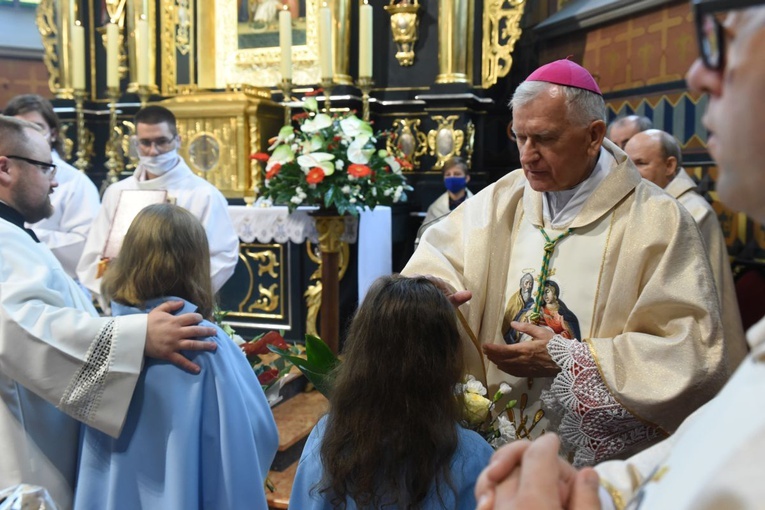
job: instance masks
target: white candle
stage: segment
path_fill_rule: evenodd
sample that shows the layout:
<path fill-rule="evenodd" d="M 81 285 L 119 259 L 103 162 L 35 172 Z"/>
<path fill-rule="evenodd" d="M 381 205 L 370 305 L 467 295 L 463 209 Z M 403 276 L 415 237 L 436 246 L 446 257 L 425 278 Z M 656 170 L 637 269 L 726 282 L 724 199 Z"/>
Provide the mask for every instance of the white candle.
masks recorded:
<path fill-rule="evenodd" d="M 287 80 L 292 80 L 292 19 L 291 14 L 286 5 L 279 13 L 279 32 L 281 56 L 281 71 L 282 79 Z"/>
<path fill-rule="evenodd" d="M 149 86 L 149 65 L 150 57 L 149 53 L 148 28 L 148 22 L 143 16 L 137 21 L 136 38 L 136 45 L 137 85 Z"/>
<path fill-rule="evenodd" d="M 119 88 L 119 30 L 117 24 L 109 22 L 106 26 L 106 58 L 107 64 L 106 83 L 108 88 Z"/>
<path fill-rule="evenodd" d="M 359 77 L 372 78 L 373 38 L 373 7 L 366 1 L 359 7 Z"/>
<path fill-rule="evenodd" d="M 319 35 L 320 57 L 320 67 L 322 80 L 327 79 L 331 79 L 333 76 L 332 53 L 332 18 L 330 9 L 325 2 L 319 10 Z"/>
<path fill-rule="evenodd" d="M 85 46 L 84 27 L 77 20 L 72 28 L 72 85 L 75 90 L 85 90 Z"/>

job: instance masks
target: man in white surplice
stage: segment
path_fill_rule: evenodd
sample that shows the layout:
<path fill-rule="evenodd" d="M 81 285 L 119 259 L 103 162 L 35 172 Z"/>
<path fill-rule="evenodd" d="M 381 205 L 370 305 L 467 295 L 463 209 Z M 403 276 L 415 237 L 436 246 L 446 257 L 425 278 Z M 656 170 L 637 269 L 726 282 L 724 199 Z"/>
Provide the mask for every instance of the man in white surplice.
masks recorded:
<path fill-rule="evenodd" d="M 194 174 L 177 151 L 180 143 L 174 114 L 168 109 L 158 105 L 150 105 L 139 111 L 135 116 L 137 148 L 141 160 L 133 175 L 108 187 L 103 197 L 102 206 L 93 224 L 81 258 L 77 267 L 77 273 L 82 283 L 94 294 L 100 295 L 101 275 L 106 261 L 101 259 L 123 190 L 167 190 L 169 200 L 191 212 L 205 226 L 211 253 L 211 275 L 214 291 L 218 292 L 234 272 L 238 257 L 239 241 L 227 210 L 228 205 L 226 199 L 216 187 Z"/>
<path fill-rule="evenodd" d="M 466 341 L 467 370 L 495 389 L 503 381 L 513 386 L 509 398 L 518 401 L 511 414 L 520 437 L 536 437 L 544 431 L 558 431 L 577 464 L 585 465 L 642 449 L 675 430 L 682 420 L 716 393 L 746 353 L 743 341 L 723 340 L 713 278 L 698 231 L 687 211 L 665 193 L 643 179 L 619 147 L 605 139 L 605 104 L 595 81 L 584 68 L 566 59 L 542 66 L 517 88 L 512 100 L 513 124 L 523 169 L 511 173 L 479 193 L 426 232 L 403 273 L 431 275 L 440 280 L 453 303 L 458 304 L 477 343 Z M 528 273 L 534 277 L 533 305 L 519 313 L 516 296 L 519 282 Z"/>
<path fill-rule="evenodd" d="M 58 184 L 49 146 L 37 126 L 24 120 L 0 116 L 0 289 L 0 489 L 24 483 L 45 487 L 61 509 L 71 509 L 79 430 L 77 419 L 115 437 L 120 434 L 145 355 L 170 361 L 194 372 L 200 369 L 180 354 L 180 350 L 213 350 L 216 344 L 188 339 L 213 335 L 215 329 L 196 326 L 201 320 L 200 314 L 171 315 L 182 303 L 170 304 L 153 315 L 138 315 L 113 319 L 98 317 L 92 305 L 52 253 L 23 223 L 34 223 L 52 214 L 50 195 Z"/>

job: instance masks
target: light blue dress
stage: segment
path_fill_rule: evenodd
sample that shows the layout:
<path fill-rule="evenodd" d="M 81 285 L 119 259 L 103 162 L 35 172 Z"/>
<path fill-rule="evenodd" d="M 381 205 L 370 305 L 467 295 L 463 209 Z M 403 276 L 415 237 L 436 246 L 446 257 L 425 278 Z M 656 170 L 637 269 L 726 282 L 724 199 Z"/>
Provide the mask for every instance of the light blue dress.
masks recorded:
<path fill-rule="evenodd" d="M 486 467 L 493 452 L 491 446 L 477 433 L 456 425 L 458 433 L 458 444 L 450 466 L 452 483 L 457 491 L 457 503 L 453 491 L 445 484 L 440 490 L 443 503 L 436 493 L 435 486 L 430 491 L 429 495 L 421 508 L 425 510 L 447 509 L 452 510 L 474 510 L 476 506 L 474 491 L 476 480 L 482 470 Z M 319 483 L 324 473 L 320 452 L 327 419 L 325 415 L 319 422 L 310 434 L 300 459 L 290 498 L 289 508 L 296 510 L 331 510 L 335 508 L 314 486 Z M 354 510 L 358 508 L 353 501 L 348 501 L 347 510 Z M 369 461 L 375 463 L 375 458 Z M 386 510 L 393 508 L 385 506 Z"/>
<path fill-rule="evenodd" d="M 80 463 L 75 495 L 75 510 L 136 509 L 150 510 L 189 509 L 267 509 L 264 482 L 278 446 L 278 434 L 272 413 L 256 376 L 240 350 L 219 327 L 217 336 L 210 338 L 218 344 L 216 352 L 183 352 L 202 368 L 198 375 L 191 374 L 167 362 L 147 359 L 137 384 L 122 433 L 117 440 L 88 426 L 83 428 L 80 449 Z M 149 301 L 145 311 L 112 303 L 113 315 L 146 313 L 163 302 L 179 298 L 163 298 Z M 186 302 L 178 314 L 196 311 L 196 306 Z M 205 320 L 202 325 L 213 326 Z"/>

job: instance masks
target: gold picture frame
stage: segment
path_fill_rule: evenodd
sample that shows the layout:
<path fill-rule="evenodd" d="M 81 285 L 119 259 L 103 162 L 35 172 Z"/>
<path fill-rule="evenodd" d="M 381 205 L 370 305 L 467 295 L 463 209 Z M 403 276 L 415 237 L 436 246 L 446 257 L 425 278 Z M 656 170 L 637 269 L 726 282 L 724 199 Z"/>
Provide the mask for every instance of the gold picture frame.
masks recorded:
<path fill-rule="evenodd" d="M 261 87 L 275 87 L 281 82 L 280 67 L 281 53 L 278 41 L 278 24 L 260 32 L 270 32 L 271 45 L 259 47 L 240 47 L 242 23 L 251 24 L 253 20 L 241 21 L 241 8 L 245 5 L 251 9 L 257 0 L 215 0 L 199 3 L 199 83 L 202 88 L 222 88 L 234 84 L 246 84 Z M 293 43 L 292 55 L 293 69 L 293 84 L 308 85 L 317 83 L 320 72 L 319 66 L 318 15 L 321 0 L 300 0 L 300 13 L 305 12 L 305 18 L 293 18 L 295 25 L 305 27 L 305 44 Z M 259 25 L 258 30 L 265 28 Z"/>

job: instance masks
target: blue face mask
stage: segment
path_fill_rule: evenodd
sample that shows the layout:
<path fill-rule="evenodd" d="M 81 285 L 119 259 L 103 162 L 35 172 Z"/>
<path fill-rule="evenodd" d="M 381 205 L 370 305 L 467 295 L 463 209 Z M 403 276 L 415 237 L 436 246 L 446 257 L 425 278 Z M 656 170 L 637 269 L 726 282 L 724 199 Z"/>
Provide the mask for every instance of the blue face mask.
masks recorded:
<path fill-rule="evenodd" d="M 465 189 L 467 180 L 466 181 L 466 177 L 447 177 L 444 179 L 444 183 L 447 190 L 453 193 L 457 193 Z"/>

